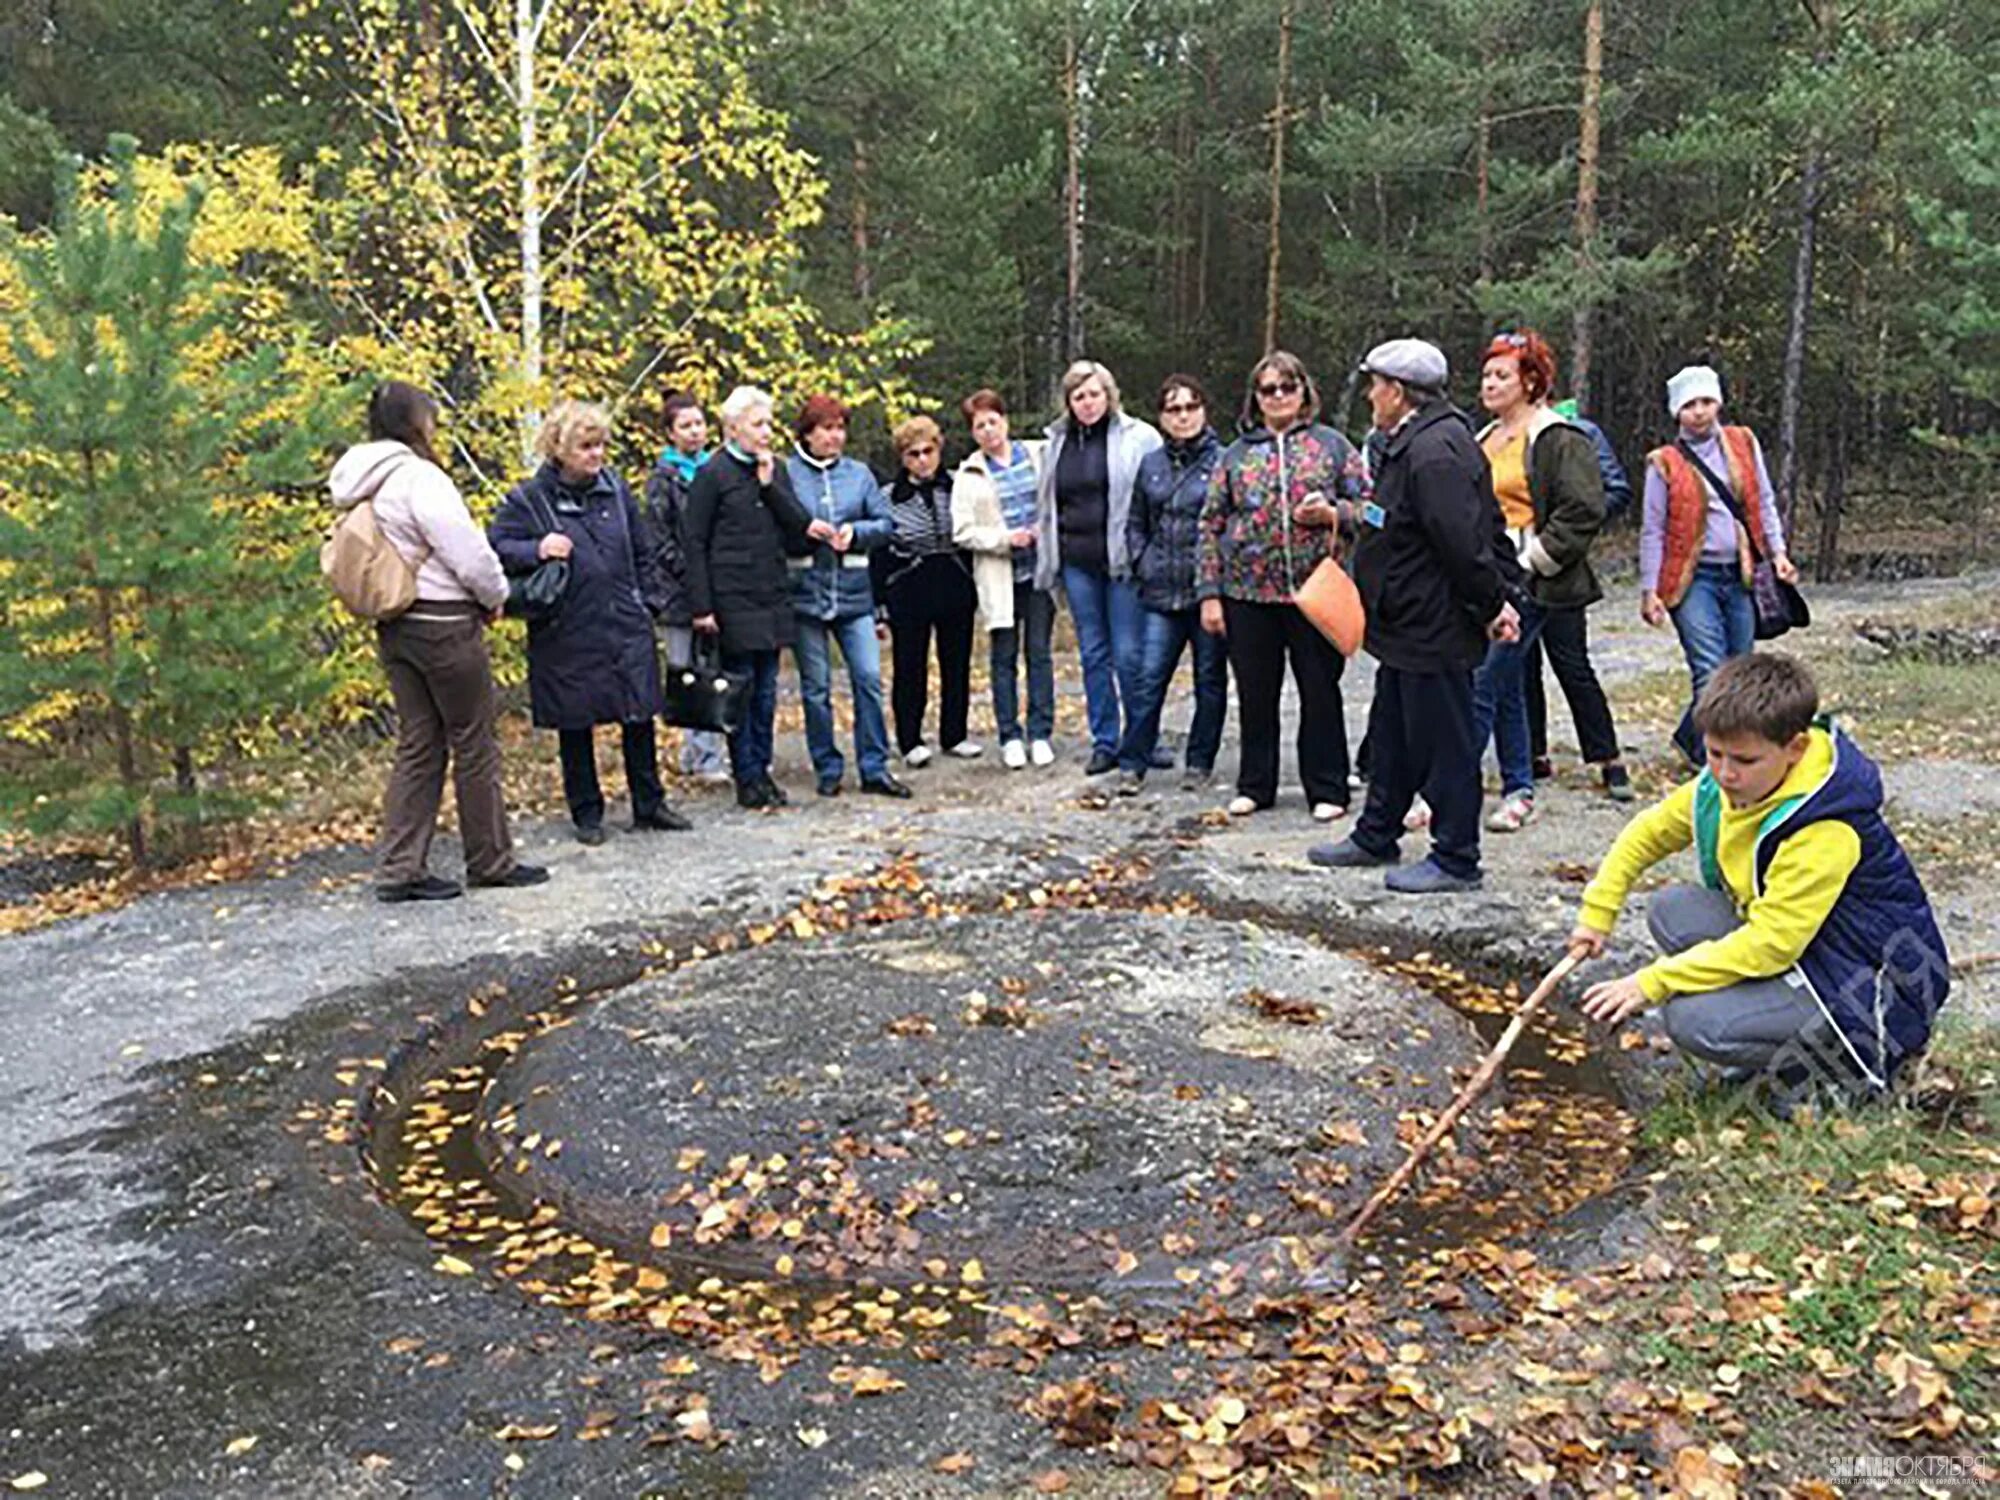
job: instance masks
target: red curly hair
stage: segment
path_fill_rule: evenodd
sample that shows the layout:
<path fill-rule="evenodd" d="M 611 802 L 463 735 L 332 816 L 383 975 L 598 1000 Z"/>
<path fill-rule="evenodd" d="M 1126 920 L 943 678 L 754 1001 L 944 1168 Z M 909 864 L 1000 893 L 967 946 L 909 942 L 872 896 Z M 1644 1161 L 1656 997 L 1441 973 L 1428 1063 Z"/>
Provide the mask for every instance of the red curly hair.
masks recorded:
<path fill-rule="evenodd" d="M 1510 358 L 1514 360 L 1528 398 L 1532 402 L 1547 400 L 1556 385 L 1557 367 L 1554 351 L 1543 337 L 1533 330 L 1524 329 L 1497 335 L 1488 346 L 1481 359 L 1481 367 L 1495 358 Z"/>

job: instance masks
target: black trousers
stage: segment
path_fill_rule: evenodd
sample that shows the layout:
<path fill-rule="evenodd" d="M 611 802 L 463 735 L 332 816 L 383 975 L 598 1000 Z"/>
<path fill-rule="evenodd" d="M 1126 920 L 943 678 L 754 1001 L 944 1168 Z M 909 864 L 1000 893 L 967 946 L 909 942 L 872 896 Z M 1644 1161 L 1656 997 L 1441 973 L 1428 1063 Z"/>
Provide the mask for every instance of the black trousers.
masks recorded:
<path fill-rule="evenodd" d="M 1266 808 L 1277 800 L 1280 761 L 1280 699 L 1287 660 L 1302 705 L 1295 747 L 1300 775 L 1308 802 L 1348 805 L 1350 765 L 1340 681 L 1345 659 L 1294 605 L 1251 602 L 1225 598 L 1224 602 L 1228 659 L 1236 685 L 1241 732 L 1237 792 Z"/>
<path fill-rule="evenodd" d="M 1422 793 L 1431 807 L 1432 859 L 1451 875 L 1468 876 L 1479 873 L 1480 814 L 1483 794 L 1480 759 L 1484 746 L 1475 741 L 1472 672 L 1415 673 L 1378 665 L 1368 731 L 1372 763 L 1366 803 L 1352 835 L 1356 845 L 1378 856 L 1393 857 L 1404 831 L 1403 820 L 1417 794 Z"/>
<path fill-rule="evenodd" d="M 1530 650 L 1524 670 L 1532 754 L 1537 760 L 1547 758 L 1547 708 L 1542 669 L 1544 652 L 1564 692 L 1575 728 L 1582 759 L 1592 765 L 1619 759 L 1620 751 L 1607 698 L 1589 657 L 1586 607 L 1547 610 L 1543 628 Z"/>
<path fill-rule="evenodd" d="M 593 729 L 565 729 L 558 731 L 559 751 L 564 791 L 573 823 L 579 828 L 601 826 L 606 806 L 596 770 Z M 654 721 L 650 719 L 621 725 L 623 759 L 635 820 L 647 818 L 661 809 L 666 798 L 659 771 Z"/>
<path fill-rule="evenodd" d="M 906 754 L 924 740 L 923 726 L 928 706 L 929 658 L 935 637 L 940 683 L 939 747 L 948 749 L 967 739 L 970 692 L 970 662 L 977 599 L 971 577 L 956 555 L 934 555 L 920 560 L 897 574 L 884 591 L 892 638 L 892 676 L 891 701 L 898 752 Z"/>

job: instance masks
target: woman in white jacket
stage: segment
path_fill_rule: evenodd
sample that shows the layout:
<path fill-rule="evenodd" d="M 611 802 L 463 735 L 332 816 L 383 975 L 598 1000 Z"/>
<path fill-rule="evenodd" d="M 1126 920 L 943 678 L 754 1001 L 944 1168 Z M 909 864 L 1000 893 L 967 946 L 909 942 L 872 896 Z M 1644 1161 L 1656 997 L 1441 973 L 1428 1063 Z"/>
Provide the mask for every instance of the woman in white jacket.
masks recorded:
<path fill-rule="evenodd" d="M 1052 593 L 1036 582 L 1037 534 L 1035 520 L 1042 445 L 1012 439 L 1006 406 L 998 393 L 985 387 L 967 396 L 961 406 L 978 448 L 955 471 L 952 492 L 953 541 L 972 554 L 977 602 L 990 636 L 990 674 L 997 737 L 1002 745 L 1002 762 L 1008 769 L 1051 765 L 1055 701 L 1052 642 L 1055 609 Z M 1019 665 L 1025 640 L 1027 691 L 1026 743 L 1020 709 Z"/>
<path fill-rule="evenodd" d="M 452 766 L 469 885 L 517 888 L 546 882 L 548 871 L 516 860 L 505 810 L 496 726 L 497 703 L 484 631 L 505 606 L 509 588 L 499 561 L 434 452 L 437 406 L 426 392 L 394 380 L 378 387 L 369 400 L 369 441 L 348 450 L 334 467 L 328 486 L 338 510 L 372 501 L 379 531 L 416 574 L 416 599 L 407 611 L 378 624 L 378 650 L 398 712 L 397 747 L 386 794 L 377 858 L 377 899 L 386 902 L 451 899 L 463 893 L 460 884 L 428 873 L 427 862 L 448 763 Z"/>

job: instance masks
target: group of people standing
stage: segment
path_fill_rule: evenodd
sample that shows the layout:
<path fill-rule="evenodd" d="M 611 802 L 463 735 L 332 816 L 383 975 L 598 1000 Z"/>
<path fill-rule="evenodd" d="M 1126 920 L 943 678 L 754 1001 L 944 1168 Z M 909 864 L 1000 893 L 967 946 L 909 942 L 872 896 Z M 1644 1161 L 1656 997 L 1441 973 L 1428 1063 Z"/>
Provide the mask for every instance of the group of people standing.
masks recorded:
<path fill-rule="evenodd" d="M 1174 761 L 1161 742 L 1163 708 L 1182 657 L 1192 655 L 1194 701 L 1179 785 L 1197 791 L 1213 780 L 1233 677 L 1242 742 L 1231 815 L 1245 818 L 1275 805 L 1280 781 L 1280 705 L 1287 668 L 1300 699 L 1296 767 L 1314 820 L 1337 822 L 1366 776 L 1368 803 L 1350 838 L 1312 849 L 1317 864 L 1391 864 L 1404 829 L 1431 826 L 1432 857 L 1389 875 L 1398 890 L 1462 889 L 1479 882 L 1480 758 L 1496 741 L 1504 794 L 1487 827 L 1511 831 L 1533 818 L 1538 749 L 1528 688 L 1545 647 L 1609 795 L 1631 796 L 1607 705 L 1589 661 L 1583 611 L 1602 594 L 1588 559 L 1611 493 L 1631 493 L 1600 431 L 1552 406 L 1555 359 L 1538 334 L 1496 338 L 1481 367 L 1482 431 L 1448 401 L 1445 356 L 1423 340 L 1393 340 L 1365 360 L 1374 428 L 1362 450 L 1324 420 L 1318 388 L 1300 359 L 1278 350 L 1257 361 L 1226 441 L 1201 380 L 1175 373 L 1157 388 L 1151 423 L 1127 411 L 1111 371 L 1081 360 L 1062 377 L 1063 412 L 1037 440 L 1014 437 L 1004 398 L 983 388 L 961 402 L 973 449 L 951 468 L 938 422 L 918 415 L 894 428 L 896 471 L 885 483 L 848 451 L 848 409 L 830 394 L 803 401 L 781 456 L 772 397 L 740 386 L 718 408 L 722 442 L 710 448 L 707 414 L 690 395 L 667 401 L 668 443 L 640 499 L 606 463 L 612 424 L 603 408 L 564 400 L 544 420 L 538 471 L 512 489 L 482 536 L 433 451 L 437 406 L 423 391 L 392 381 L 370 401 L 370 437 L 334 469 L 336 504 L 373 500 L 384 535 L 417 571 L 417 604 L 379 629 L 401 726 L 385 816 L 378 895 L 392 902 L 459 895 L 424 863 L 448 760 L 454 760 L 470 884 L 525 884 L 547 876 L 513 859 L 500 798 L 493 687 L 481 628 L 506 606 L 510 583 L 555 560 L 569 570 L 559 607 L 530 619 L 527 656 L 533 724 L 554 731 L 575 836 L 590 845 L 606 837 L 592 731 L 619 725 L 635 830 L 683 830 L 657 766 L 662 667 L 708 657 L 741 689 L 742 707 L 729 734 L 685 733 L 682 774 L 731 782 L 744 808 L 786 804 L 771 767 L 780 654 L 794 653 L 817 794 L 839 796 L 847 778 L 832 705 L 836 647 L 849 683 L 859 790 L 896 799 L 912 795 L 893 767 L 985 753 L 970 733 L 971 651 L 984 624 L 1000 763 L 1011 770 L 1054 765 L 1056 596 L 1067 599 L 1082 668 L 1090 746 L 1085 770 L 1129 796 Z M 1698 689 L 1722 657 L 1747 648 L 1740 559 L 1784 552 L 1759 451 L 1745 429 L 1720 428 L 1713 371 L 1675 376 L 1682 441 L 1649 461 L 1641 562 L 1646 619 L 1673 615 Z M 1367 611 L 1366 647 L 1379 664 L 1361 777 L 1352 773 L 1340 684 L 1345 660 L 1297 606 L 1299 591 L 1328 558 L 1351 569 Z M 1741 537 L 1690 484 L 1705 452 L 1739 484 L 1754 535 Z M 879 646 L 893 642 L 892 751 Z M 935 742 L 926 734 L 932 657 L 941 689 Z"/>

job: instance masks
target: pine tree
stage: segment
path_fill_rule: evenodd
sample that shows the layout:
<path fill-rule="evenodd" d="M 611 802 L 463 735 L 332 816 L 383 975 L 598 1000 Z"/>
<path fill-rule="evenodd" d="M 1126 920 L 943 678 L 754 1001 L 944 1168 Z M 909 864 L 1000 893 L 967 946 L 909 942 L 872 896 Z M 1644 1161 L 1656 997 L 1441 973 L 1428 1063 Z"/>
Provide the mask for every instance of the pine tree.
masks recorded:
<path fill-rule="evenodd" d="M 137 861 L 158 855 L 161 831 L 217 810 L 198 773 L 204 759 L 305 705 L 321 686 L 319 655 L 301 635 L 310 559 L 256 545 L 241 518 L 251 498 L 314 478 L 324 424 L 316 412 L 278 422 L 270 411 L 284 351 L 268 344 L 253 355 L 216 358 L 232 309 L 189 252 L 203 194 L 191 187 L 151 220 L 141 207 L 134 141 L 114 138 L 111 191 L 94 197 L 67 166 L 58 181 L 56 225 L 31 237 L 0 224 L 0 286 L 12 281 L 16 294 L 0 300 L 0 809 L 35 831 L 119 831 Z"/>

